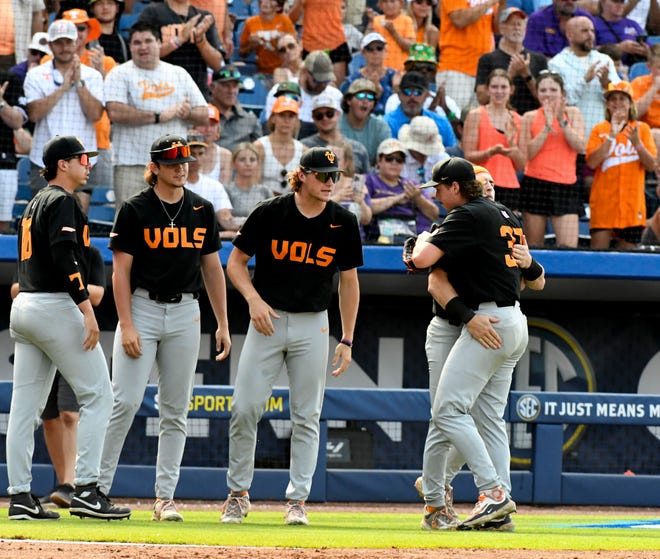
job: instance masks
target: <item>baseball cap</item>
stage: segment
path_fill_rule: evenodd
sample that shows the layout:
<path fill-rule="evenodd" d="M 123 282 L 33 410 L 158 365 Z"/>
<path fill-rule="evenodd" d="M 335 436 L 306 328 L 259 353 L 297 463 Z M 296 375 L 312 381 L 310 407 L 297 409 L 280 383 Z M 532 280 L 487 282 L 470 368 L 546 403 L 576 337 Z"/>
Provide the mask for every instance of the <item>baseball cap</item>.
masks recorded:
<path fill-rule="evenodd" d="M 57 164 L 58 160 L 64 160 L 72 158 L 79 155 L 86 154 L 90 157 L 94 157 L 98 155 L 98 151 L 92 151 L 86 150 L 81 140 L 74 136 L 55 136 L 44 145 L 43 154 L 43 163 L 46 168 Z"/>
<path fill-rule="evenodd" d="M 188 162 L 196 161 L 196 159 L 190 156 L 190 150 L 186 139 L 177 135 L 169 134 L 160 137 L 154 141 L 150 149 L 151 160 L 156 163 L 170 165 Z"/>
<path fill-rule="evenodd" d="M 274 114 L 285 112 L 292 112 L 298 115 L 300 110 L 299 103 L 295 100 L 289 97 L 283 95 L 276 98 L 273 104 L 272 108 L 271 113 Z"/>
<path fill-rule="evenodd" d="M 375 84 L 370 80 L 363 78 L 358 78 L 351 83 L 345 94 L 354 94 L 362 91 L 366 91 L 371 92 L 378 96 L 379 92 Z"/>
<path fill-rule="evenodd" d="M 508 20 L 510 16 L 516 14 L 525 19 L 527 18 L 527 14 L 522 10 L 516 7 L 508 7 L 501 12 L 499 16 L 499 23 L 504 23 Z"/>
<path fill-rule="evenodd" d="M 435 187 L 441 184 L 450 184 L 454 182 L 462 182 L 475 180 L 475 172 L 472 163 L 460 157 L 452 157 L 448 159 L 435 164 L 432 170 L 432 179 L 420 185 L 418 188 Z"/>
<path fill-rule="evenodd" d="M 49 42 L 53 42 L 63 38 L 69 39 L 76 41 L 78 37 L 75 25 L 72 21 L 60 19 L 52 22 L 48 29 L 48 38 Z"/>
<path fill-rule="evenodd" d="M 330 108 L 340 112 L 342 112 L 339 99 L 337 99 L 332 96 L 324 94 L 319 95 L 314 97 L 312 104 L 312 111 L 322 108 Z"/>
<path fill-rule="evenodd" d="M 444 151 L 444 146 L 436 124 L 430 117 L 424 116 L 418 116 L 413 118 L 409 124 L 402 125 L 398 134 L 398 139 L 406 149 L 413 150 L 428 156 Z"/>
<path fill-rule="evenodd" d="M 301 90 L 299 84 L 293 81 L 284 81 L 279 83 L 274 94 L 275 97 L 278 97 L 287 93 L 293 94 L 299 97 L 301 96 Z"/>
<path fill-rule="evenodd" d="M 603 94 L 606 100 L 613 93 L 618 92 L 626 94 L 632 101 L 633 97 L 633 93 L 632 88 L 629 82 L 622 80 L 615 84 L 611 83 L 608 84 L 607 89 Z"/>
<path fill-rule="evenodd" d="M 363 49 L 370 44 L 374 42 L 380 42 L 386 45 L 386 40 L 380 33 L 376 32 L 372 32 L 365 35 L 361 41 L 360 48 Z"/>
<path fill-rule="evenodd" d="M 220 116 L 219 109 L 214 105 L 209 103 L 208 108 L 208 116 L 209 120 L 216 122 L 220 122 Z"/>
<path fill-rule="evenodd" d="M 437 64 L 437 60 L 435 50 L 433 46 L 422 43 L 415 43 L 410 46 L 408 58 L 406 59 L 405 64 L 415 62 Z"/>
<path fill-rule="evenodd" d="M 311 74 L 315 81 L 320 82 L 325 82 L 334 81 L 336 77 L 333 71 L 333 65 L 329 56 L 323 51 L 318 50 L 316 51 L 310 52 L 304 60 L 304 68 Z"/>
<path fill-rule="evenodd" d="M 44 32 L 36 32 L 32 37 L 30 44 L 28 45 L 28 49 L 33 50 L 37 50 L 45 54 L 52 54 L 48 44 L 48 34 Z"/>
<path fill-rule="evenodd" d="M 344 172 L 344 170 L 339 168 L 337 164 L 338 159 L 335 153 L 330 149 L 326 147 L 313 147 L 303 153 L 300 159 L 300 167 L 311 171 L 326 172 L 337 171 Z"/>
<path fill-rule="evenodd" d="M 411 71 L 405 73 L 402 78 L 399 85 L 399 91 L 405 88 L 420 88 L 428 91 L 428 84 L 427 80 L 421 72 Z"/>
<path fill-rule="evenodd" d="M 102 32 L 100 22 L 95 18 L 90 18 L 86 11 L 82 9 L 71 9 L 62 13 L 62 19 L 73 22 L 75 24 L 81 24 L 85 23 L 89 26 L 89 30 L 87 38 L 87 43 L 96 40 L 100 37 Z"/>
<path fill-rule="evenodd" d="M 400 152 L 405 154 L 405 149 L 402 143 L 397 139 L 393 138 L 389 138 L 382 141 L 379 145 L 377 151 L 377 155 L 389 155 L 395 153 Z"/>
<path fill-rule="evenodd" d="M 187 142 L 189 146 L 197 146 L 208 147 L 208 144 L 205 139 L 203 135 L 195 130 L 192 130 L 187 133 Z"/>
<path fill-rule="evenodd" d="M 226 66 L 222 68 L 213 72 L 212 77 L 212 81 L 215 82 L 240 81 L 242 76 L 240 72 L 236 67 L 232 66 Z"/>

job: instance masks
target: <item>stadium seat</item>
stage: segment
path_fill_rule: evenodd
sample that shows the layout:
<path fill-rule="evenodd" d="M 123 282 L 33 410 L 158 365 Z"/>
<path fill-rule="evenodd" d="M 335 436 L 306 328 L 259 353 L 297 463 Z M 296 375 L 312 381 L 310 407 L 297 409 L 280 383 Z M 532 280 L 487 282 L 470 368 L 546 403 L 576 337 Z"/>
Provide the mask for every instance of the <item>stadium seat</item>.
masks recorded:
<path fill-rule="evenodd" d="M 90 202 L 91 205 L 114 205 L 115 198 L 114 194 L 114 190 L 110 187 L 96 186 L 92 191 Z"/>
<path fill-rule="evenodd" d="M 19 157 L 17 165 L 18 176 L 18 180 L 19 190 L 21 186 L 29 186 L 30 164 L 30 159 L 27 157 Z"/>
<path fill-rule="evenodd" d="M 264 109 L 268 92 L 268 90 L 260 79 L 249 76 L 243 78 L 240 91 L 239 89 L 238 99 L 242 106 L 247 109 L 251 110 L 258 114 Z"/>
<path fill-rule="evenodd" d="M 237 20 L 243 20 L 258 14 L 258 0 L 227 0 L 227 7 L 230 14 L 236 16 Z"/>
<path fill-rule="evenodd" d="M 140 13 L 130 13 L 128 14 L 122 14 L 120 18 L 119 26 L 119 30 L 125 38 L 128 38 L 128 31 L 136 22 Z M 135 3 L 139 5 L 139 2 Z"/>
<path fill-rule="evenodd" d="M 115 210 L 114 206 L 106 205 L 93 205 L 91 203 L 88 212 L 88 222 L 91 236 L 108 236 L 112 228 L 115 215 Z"/>
<path fill-rule="evenodd" d="M 634 63 L 630 68 L 629 71 L 629 80 L 631 81 L 636 78 L 650 73 L 646 62 L 642 61 Z"/>

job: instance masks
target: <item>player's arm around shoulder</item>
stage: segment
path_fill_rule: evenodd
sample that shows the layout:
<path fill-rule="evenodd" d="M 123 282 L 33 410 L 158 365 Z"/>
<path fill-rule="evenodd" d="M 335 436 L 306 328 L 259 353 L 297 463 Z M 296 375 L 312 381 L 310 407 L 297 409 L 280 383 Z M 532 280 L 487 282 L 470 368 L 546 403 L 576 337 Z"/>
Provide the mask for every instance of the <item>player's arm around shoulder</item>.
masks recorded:
<path fill-rule="evenodd" d="M 342 342 L 338 343 L 335 349 L 332 366 L 340 365 L 332 371 L 332 375 L 336 377 L 342 374 L 346 369 L 352 360 L 352 347 L 360 297 L 360 292 L 357 268 L 339 271 L 339 284 L 338 288 L 339 300 L 339 305 L 342 329 Z"/>
<path fill-rule="evenodd" d="M 216 342 L 216 350 L 219 352 L 215 359 L 218 361 L 225 359 L 229 355 L 231 346 L 231 340 L 228 323 L 226 291 L 226 283 L 224 274 L 220 260 L 217 252 L 212 252 L 201 256 L 201 271 L 208 297 L 216 319 L 217 327 L 215 334 Z"/>
<path fill-rule="evenodd" d="M 429 268 L 443 256 L 444 252 L 428 240 L 433 235 L 428 232 L 423 232 L 418 235 L 412 255 L 412 261 L 415 267 L 419 269 Z"/>

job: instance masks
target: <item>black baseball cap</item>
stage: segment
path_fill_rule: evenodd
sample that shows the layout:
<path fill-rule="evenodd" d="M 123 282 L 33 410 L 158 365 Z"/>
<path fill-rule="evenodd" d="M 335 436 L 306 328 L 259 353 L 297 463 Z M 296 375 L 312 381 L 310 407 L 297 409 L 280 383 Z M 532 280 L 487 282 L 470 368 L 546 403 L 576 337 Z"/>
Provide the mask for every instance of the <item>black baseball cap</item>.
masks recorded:
<path fill-rule="evenodd" d="M 190 155 L 190 148 L 186 139 L 177 135 L 169 134 L 160 137 L 153 142 L 150 150 L 151 160 L 156 163 L 170 165 L 188 162 L 193 162 L 197 160 Z"/>
<path fill-rule="evenodd" d="M 399 86 L 399 90 L 406 88 L 412 88 L 417 87 L 428 91 L 429 86 L 428 81 L 422 73 L 415 71 L 409 71 L 404 74 L 400 82 Z"/>
<path fill-rule="evenodd" d="M 314 147 L 304 152 L 300 159 L 300 166 L 305 169 L 310 171 L 325 172 L 337 171 L 344 172 L 344 170 L 339 168 L 337 164 L 338 159 L 336 154 L 330 149 L 326 147 Z"/>
<path fill-rule="evenodd" d="M 98 155 L 98 151 L 92 151 L 86 150 L 81 140 L 74 136 L 56 136 L 45 144 L 43 151 L 43 163 L 46 168 L 56 165 L 59 160 L 66 160 L 86 153 L 89 157 L 94 157 Z"/>
<path fill-rule="evenodd" d="M 475 174 L 473 164 L 465 159 L 458 157 L 451 157 L 449 159 L 436 163 L 432 170 L 432 179 L 420 185 L 418 188 L 435 187 L 441 184 L 450 184 L 454 182 L 463 182 L 475 180 Z"/>

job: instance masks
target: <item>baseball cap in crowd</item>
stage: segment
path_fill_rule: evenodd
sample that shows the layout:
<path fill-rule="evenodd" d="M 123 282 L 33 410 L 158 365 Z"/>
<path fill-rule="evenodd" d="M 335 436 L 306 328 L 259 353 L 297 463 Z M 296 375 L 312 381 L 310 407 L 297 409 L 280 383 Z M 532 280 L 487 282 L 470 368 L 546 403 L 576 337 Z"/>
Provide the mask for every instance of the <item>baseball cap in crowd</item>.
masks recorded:
<path fill-rule="evenodd" d="M 121 16 L 124 11 L 125 7 L 125 0 L 114 0 L 117 5 L 117 15 L 116 17 L 118 21 L 119 16 Z M 89 3 L 90 8 L 97 0 L 90 0 Z"/>
<path fill-rule="evenodd" d="M 56 165 L 59 160 L 66 160 L 81 155 L 86 154 L 90 157 L 94 157 L 98 155 L 98 151 L 92 151 L 86 150 L 81 140 L 74 136 L 55 136 L 44 145 L 43 154 L 43 163 L 46 168 Z"/>
<path fill-rule="evenodd" d="M 177 135 L 169 134 L 160 137 L 153 142 L 150 150 L 151 160 L 156 163 L 170 165 L 195 161 L 197 160 L 190 155 L 190 148 L 186 139 Z"/>
<path fill-rule="evenodd" d="M 444 146 L 436 124 L 430 117 L 424 116 L 418 116 L 413 118 L 409 124 L 402 125 L 398 134 L 398 139 L 406 149 L 413 150 L 428 156 L 444 151 Z"/>
<path fill-rule="evenodd" d="M 88 43 L 99 38 L 102 32 L 100 22 L 95 18 L 90 18 L 86 11 L 82 9 L 71 9 L 62 13 L 62 19 L 70 21 L 76 25 L 83 24 L 87 24 L 89 30 L 86 42 Z"/>
<path fill-rule="evenodd" d="M 389 138 L 382 141 L 379 145 L 377 151 L 377 155 L 388 155 L 399 152 L 405 154 L 405 149 L 402 143 L 397 139 L 393 138 Z"/>
<path fill-rule="evenodd" d="M 232 66 L 226 66 L 222 68 L 213 72 L 212 77 L 212 82 L 217 82 L 240 81 L 242 77 L 240 71 L 236 67 Z"/>
<path fill-rule="evenodd" d="M 210 120 L 217 123 L 220 122 L 220 116 L 219 109 L 214 105 L 209 103 L 208 108 L 208 116 L 209 120 Z"/>
<path fill-rule="evenodd" d="M 404 64 L 405 65 L 413 63 L 428 63 L 437 65 L 437 60 L 435 50 L 433 46 L 422 43 L 415 43 L 410 46 L 409 50 L 409 54 Z"/>
<path fill-rule="evenodd" d="M 300 110 L 299 103 L 295 100 L 289 97 L 285 96 L 281 96 L 276 98 L 273 104 L 271 112 L 272 114 L 276 114 L 286 112 L 292 112 L 298 116 Z"/>
<path fill-rule="evenodd" d="M 629 82 L 622 80 L 615 84 L 610 82 L 607 87 L 607 89 L 603 94 L 606 100 L 610 95 L 617 92 L 626 94 L 630 98 L 631 102 L 633 98 L 633 91 L 631 86 Z"/>
<path fill-rule="evenodd" d="M 48 34 L 44 32 L 38 32 L 33 35 L 30 43 L 28 46 L 28 50 L 36 50 L 41 52 L 45 54 L 52 54 L 48 44 Z"/>
<path fill-rule="evenodd" d="M 48 38 L 49 42 L 53 42 L 63 38 L 69 39 L 76 41 L 78 37 L 76 27 L 72 21 L 60 19 L 52 22 L 48 29 Z"/>
<path fill-rule="evenodd" d="M 293 81 L 284 81 L 279 83 L 274 94 L 275 98 L 284 95 L 295 95 L 297 100 L 300 100 L 301 96 L 301 90 L 299 84 Z"/>
<path fill-rule="evenodd" d="M 187 142 L 189 146 L 197 146 L 208 147 L 208 144 L 205 139 L 203 135 L 195 130 L 192 130 L 187 133 Z"/>
<path fill-rule="evenodd" d="M 340 100 L 330 95 L 324 94 L 323 93 L 313 98 L 312 106 L 312 111 L 322 108 L 329 108 L 337 111 L 342 112 L 340 104 Z"/>
<path fill-rule="evenodd" d="M 420 88 L 424 90 L 428 90 L 428 81 L 422 73 L 414 71 L 410 71 L 405 73 L 402 78 L 399 85 L 399 91 L 405 88 Z"/>
<path fill-rule="evenodd" d="M 501 12 L 499 16 L 499 23 L 504 23 L 514 14 L 518 15 L 524 19 L 527 19 L 527 14 L 522 10 L 516 7 L 508 7 Z"/>
<path fill-rule="evenodd" d="M 338 160 L 337 156 L 332 150 L 327 147 L 313 147 L 303 153 L 300 159 L 300 167 L 308 171 L 327 172 L 332 172 L 334 171 L 345 172 L 337 166 Z"/>
<path fill-rule="evenodd" d="M 460 157 L 451 157 L 451 158 L 435 164 L 432 171 L 432 179 L 418 186 L 418 188 L 435 187 L 441 184 L 450 184 L 454 182 L 463 182 L 475 180 L 475 172 L 472 163 Z"/>
<path fill-rule="evenodd" d="M 346 92 L 346 94 L 353 94 L 364 91 L 374 93 L 378 97 L 380 93 L 377 86 L 370 80 L 363 78 L 358 78 L 352 82 Z"/>
<path fill-rule="evenodd" d="M 333 64 L 329 56 L 323 51 L 318 50 L 309 53 L 304 60 L 304 67 L 311 75 L 316 82 L 328 82 L 336 80 L 336 77 L 333 70 Z"/>
<path fill-rule="evenodd" d="M 360 48 L 363 49 L 367 46 L 374 42 L 379 42 L 385 45 L 386 41 L 384 37 L 379 33 L 377 32 L 372 32 L 365 35 L 361 41 Z"/>

